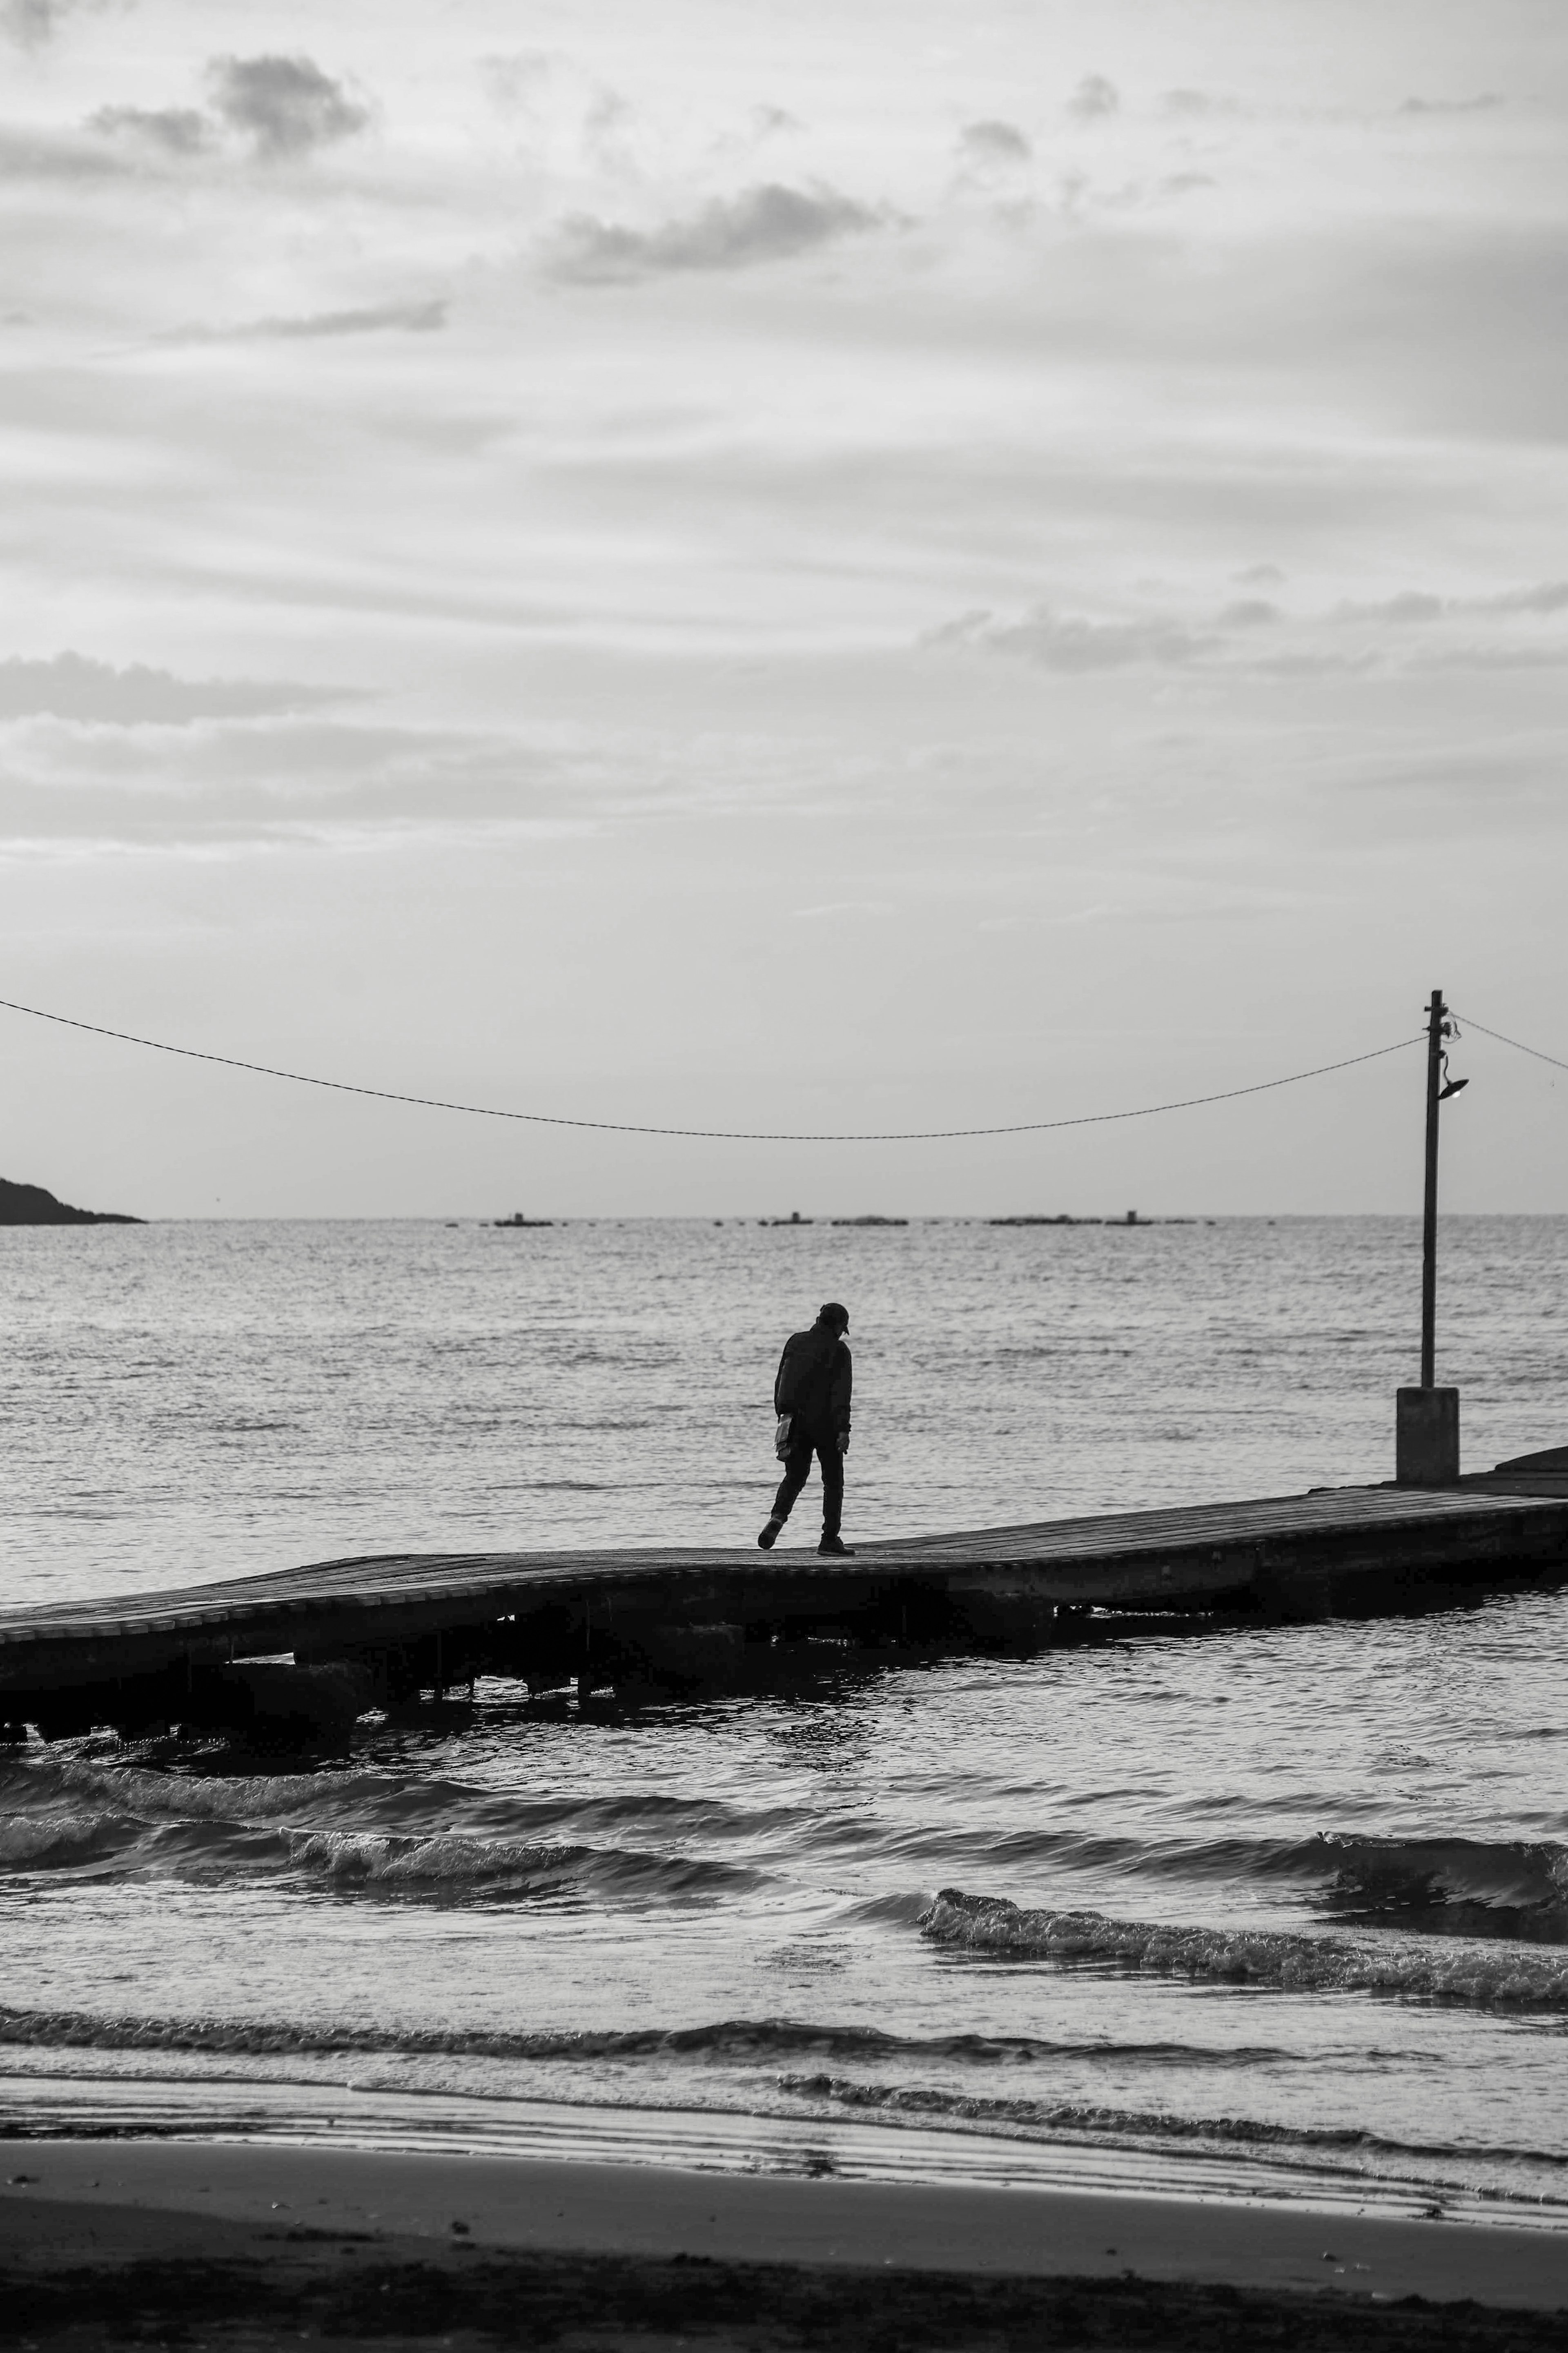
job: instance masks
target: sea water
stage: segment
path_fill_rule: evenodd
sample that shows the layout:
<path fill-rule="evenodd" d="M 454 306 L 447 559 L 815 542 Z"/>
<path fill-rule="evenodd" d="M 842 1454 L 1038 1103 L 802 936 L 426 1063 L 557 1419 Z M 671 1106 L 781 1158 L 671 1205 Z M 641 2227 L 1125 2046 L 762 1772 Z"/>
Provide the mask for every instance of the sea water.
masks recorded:
<path fill-rule="evenodd" d="M 284 1762 L 97 1737 L 10 1752 L 0 1765 L 0 2128 L 195 2130 L 882 2176 L 1174 2188 L 1568 2224 L 1568 1593 L 1521 1591 L 1405 1620 L 1151 1629 L 1096 1619 L 1076 1645 L 1023 1659 L 831 1651 L 774 1691 L 638 1707 L 480 1683 L 473 1715 L 363 1722 L 346 1757 Z M 5 1604 L 153 1588 L 364 1552 L 752 1540 L 772 1495 L 771 1377 L 782 1339 L 831 1296 L 849 1304 L 857 1383 L 847 1539 L 1375 1481 L 1390 1474 L 1394 1388 L 1412 1377 L 1419 1229 L 1402 1220 L 1227 1220 L 1141 1226 L 767 1226 L 733 1220 L 557 1224 L 211 1224 L 8 1230 L 0 1236 Z M 1462 1387 L 1466 1467 L 1568 1439 L 1568 1219 L 1453 1219 L 1443 1229 L 1441 1377 Z M 815 1543 L 813 1485 L 783 1543 Z"/>

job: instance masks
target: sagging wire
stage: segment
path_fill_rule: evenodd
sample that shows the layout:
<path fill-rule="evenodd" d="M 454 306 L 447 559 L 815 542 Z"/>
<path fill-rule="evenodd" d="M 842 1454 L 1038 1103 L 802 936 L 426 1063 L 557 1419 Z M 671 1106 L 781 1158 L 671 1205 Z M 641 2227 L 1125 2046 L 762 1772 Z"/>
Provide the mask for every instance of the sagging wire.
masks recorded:
<path fill-rule="evenodd" d="M 123 1032 L 11 1000 L 0 999 L 0 1008 L 153 1050 L 322 1089 L 378 1100 L 478 1116 L 581 1130 L 700 1140 L 841 1144 L 954 1140 L 1038 1133 L 1137 1119 L 1230 1101 L 1296 1084 L 1402 1051 L 1423 1037 L 1418 1032 L 1368 1051 L 1274 1079 L 1190 1098 L 1124 1110 L 1048 1120 L 940 1131 L 835 1132 L 727 1131 L 605 1121 L 476 1105 L 387 1090 L 308 1074 Z"/>
<path fill-rule="evenodd" d="M 1471 1029 L 1499 1042 L 1504 1043 L 1531 1058 L 1542 1060 L 1560 1070 L 1568 1071 L 1568 1062 L 1489 1029 L 1473 1017 L 1466 1016 L 1466 1020 Z"/>

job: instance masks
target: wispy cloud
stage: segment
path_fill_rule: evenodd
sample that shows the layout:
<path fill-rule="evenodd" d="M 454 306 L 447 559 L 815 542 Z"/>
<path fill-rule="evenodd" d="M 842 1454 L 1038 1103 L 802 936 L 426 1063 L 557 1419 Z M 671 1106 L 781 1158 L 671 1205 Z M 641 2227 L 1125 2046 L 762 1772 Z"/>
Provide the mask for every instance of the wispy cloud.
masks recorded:
<path fill-rule="evenodd" d="M 477 59 L 475 69 L 482 88 L 493 104 L 505 113 L 527 107 L 556 71 L 559 61 L 548 51 L 531 49 L 506 55 L 486 55 Z"/>
<path fill-rule="evenodd" d="M 344 700 L 350 690 L 323 690 L 289 682 L 227 680 L 187 681 L 165 670 L 136 664 L 121 669 L 70 650 L 47 659 L 0 659 L 0 722 L 41 715 L 127 726 L 184 724 L 205 718 L 291 713 Z"/>
<path fill-rule="evenodd" d="M 1335 609 L 1334 619 L 1353 622 L 1389 622 L 1396 624 L 1420 624 L 1440 618 L 1446 609 L 1445 599 L 1426 592 L 1405 591 L 1372 603 L 1343 602 Z"/>
<path fill-rule="evenodd" d="M 0 26 L 20 47 L 37 48 L 52 40 L 64 18 L 81 4 L 81 0 L 0 0 Z"/>
<path fill-rule="evenodd" d="M 1348 652 L 1310 643 L 1250 658 L 1243 663 L 1233 663 L 1227 667 L 1258 676 L 1283 681 L 1356 677 L 1383 667 L 1379 649 L 1368 648 Z"/>
<path fill-rule="evenodd" d="M 1568 645 L 1559 640 L 1527 644 L 1514 640 L 1451 642 L 1426 648 L 1411 658 L 1406 667 L 1413 670 L 1428 670 L 1447 674 L 1459 670 L 1485 671 L 1568 670 Z"/>
<path fill-rule="evenodd" d="M 1407 670 L 1437 665 L 1458 669 L 1556 668 L 1568 659 L 1568 645 L 1537 636 L 1444 634 L 1439 649 L 1423 636 L 1421 651 L 1410 651 L 1406 632 L 1456 620 L 1551 616 L 1568 608 L 1568 582 L 1452 598 L 1414 589 L 1366 603 L 1342 601 L 1325 614 L 1290 615 L 1271 600 L 1252 596 L 1226 603 L 1215 615 L 1192 618 L 1172 614 L 1137 614 L 1122 618 L 1094 618 L 1037 604 L 1014 620 L 975 609 L 926 634 L 921 642 L 929 649 L 967 649 L 1009 656 L 1049 670 L 1083 673 L 1142 666 L 1203 669 L 1206 674 L 1251 674 L 1283 678 L 1354 674 L 1385 663 Z M 1342 634 L 1348 624 L 1362 631 L 1363 641 L 1347 648 Z M 1267 631 L 1264 648 L 1246 641 Z"/>
<path fill-rule="evenodd" d="M 1504 592 L 1478 601 L 1473 608 L 1503 614 L 1513 613 L 1548 616 L 1568 609 L 1568 581 L 1554 581 Z"/>
<path fill-rule="evenodd" d="M 100 109 L 89 120 L 89 129 L 109 137 L 123 137 L 148 143 L 174 156 L 184 157 L 203 153 L 213 144 L 215 125 L 198 110 L 187 108 L 142 109 L 127 106 L 112 106 Z"/>
<path fill-rule="evenodd" d="M 526 133 L 528 155 L 536 167 L 600 164 L 615 168 L 626 161 L 626 147 L 636 112 L 622 92 L 560 51 L 531 48 L 506 55 L 489 55 L 476 61 L 479 79 L 492 106 L 503 116 L 516 119 Z M 757 134 L 753 128 L 746 143 L 754 145 Z"/>
<path fill-rule="evenodd" d="M 623 280 L 671 272 L 742 269 L 790 259 L 823 247 L 844 236 L 867 232 L 887 225 L 888 216 L 826 186 L 803 190 L 768 182 L 730 198 L 716 198 L 695 213 L 646 231 L 579 213 L 561 223 L 546 258 L 552 276 L 588 283 Z"/>
<path fill-rule="evenodd" d="M 1429 100 L 1417 97 L 1408 98 L 1398 111 L 1405 115 L 1420 116 L 1463 115 L 1490 111 L 1504 104 L 1503 99 L 1496 93 L 1483 93 L 1461 99 Z"/>
<path fill-rule="evenodd" d="M 1343 602 L 1334 609 L 1333 619 L 1349 622 L 1386 621 L 1400 624 L 1426 624 L 1450 617 L 1484 615 L 1550 617 L 1568 609 L 1568 581 L 1541 583 L 1483 596 L 1444 596 L 1427 591 L 1407 590 L 1372 603 Z"/>
<path fill-rule="evenodd" d="M 1162 103 L 1164 112 L 1178 119 L 1197 120 L 1237 115 L 1242 111 L 1240 101 L 1231 96 L 1192 88 L 1174 88 L 1164 92 Z"/>
<path fill-rule="evenodd" d="M 107 724 L 102 714 L 36 710 L 5 724 L 6 789 L 0 833 L 0 858 L 22 843 L 36 856 L 50 840 L 63 847 L 129 841 L 268 848 L 285 842 L 373 851 L 422 839 L 474 847 L 537 829 L 582 832 L 613 823 L 629 807 L 646 820 L 671 797 L 626 776 L 606 775 L 603 759 L 575 758 L 559 744 L 479 729 L 358 723 L 298 708 L 213 710 L 142 711 L 135 724 Z"/>
<path fill-rule="evenodd" d="M 298 317 L 271 317 L 224 326 L 196 325 L 170 331 L 156 339 L 172 346 L 318 339 L 393 332 L 429 333 L 445 328 L 450 305 L 446 298 L 435 298 L 420 301 L 308 314 Z"/>
<path fill-rule="evenodd" d="M 100 140 L 87 140 L 77 132 L 63 132 L 47 129 L 31 132 L 0 126 L 0 178 L 20 182 L 95 183 L 124 176 L 134 167 L 130 160 L 109 151 Z"/>
<path fill-rule="evenodd" d="M 1148 663 L 1184 666 L 1215 649 L 1220 642 L 1212 632 L 1197 633 L 1176 621 L 1161 617 L 1098 621 L 1080 615 L 1059 613 L 1044 604 L 1036 606 L 1016 621 L 1003 621 L 984 611 L 972 612 L 930 634 L 923 642 L 931 647 L 970 647 L 1018 658 L 1052 670 L 1083 673 Z"/>

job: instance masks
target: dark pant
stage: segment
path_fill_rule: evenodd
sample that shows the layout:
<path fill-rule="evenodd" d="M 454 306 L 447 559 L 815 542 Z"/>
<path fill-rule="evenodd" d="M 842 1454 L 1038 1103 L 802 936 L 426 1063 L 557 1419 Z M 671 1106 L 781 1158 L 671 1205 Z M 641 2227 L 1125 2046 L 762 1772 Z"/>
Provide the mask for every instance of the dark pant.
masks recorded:
<path fill-rule="evenodd" d="M 844 1488 L 843 1457 L 836 1433 L 793 1432 L 783 1477 L 774 1502 L 773 1516 L 781 1522 L 786 1520 L 809 1475 L 814 1451 L 821 1466 L 823 1490 L 823 1535 L 828 1537 L 838 1535 L 841 1525 Z"/>

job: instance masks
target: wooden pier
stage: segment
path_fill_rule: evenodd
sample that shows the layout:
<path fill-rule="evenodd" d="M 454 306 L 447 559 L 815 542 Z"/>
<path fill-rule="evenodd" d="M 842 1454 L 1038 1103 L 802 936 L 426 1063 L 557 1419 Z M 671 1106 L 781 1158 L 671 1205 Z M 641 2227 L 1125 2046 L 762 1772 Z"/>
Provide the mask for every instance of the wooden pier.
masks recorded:
<path fill-rule="evenodd" d="M 1135 1618 L 1217 1615 L 1271 1622 L 1434 1608 L 1509 1584 L 1568 1582 L 1568 1450 L 1554 1450 L 1435 1491 L 1392 1485 L 1320 1490 L 1288 1497 L 1056 1521 L 863 1545 L 853 1559 L 822 1558 L 805 1540 L 763 1554 L 755 1546 L 375 1556 L 339 1560 L 261 1577 L 0 1612 L 0 1722 L 14 1741 L 31 1725 L 50 1740 L 110 1725 L 129 1738 L 161 1728 L 300 1738 L 342 1733 L 369 1708 L 409 1704 L 494 1674 L 547 1690 L 652 1692 L 737 1687 L 826 1641 L 863 1649 L 1013 1650 L 1083 1639 L 1100 1612 Z"/>

